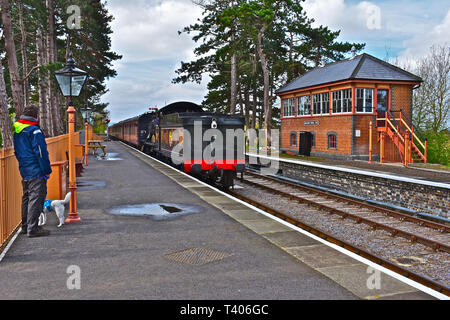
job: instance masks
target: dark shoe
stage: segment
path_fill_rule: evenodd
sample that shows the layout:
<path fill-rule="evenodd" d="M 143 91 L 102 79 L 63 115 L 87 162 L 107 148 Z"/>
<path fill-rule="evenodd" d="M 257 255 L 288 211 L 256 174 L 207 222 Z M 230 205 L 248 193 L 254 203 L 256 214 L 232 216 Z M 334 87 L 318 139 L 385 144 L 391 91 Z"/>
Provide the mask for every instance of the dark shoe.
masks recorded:
<path fill-rule="evenodd" d="M 41 229 L 28 233 L 28 236 L 29 238 L 36 237 L 48 236 L 51 233 L 48 230 Z"/>
<path fill-rule="evenodd" d="M 22 227 L 20 233 L 21 234 L 27 234 L 27 228 L 25 227 L 26 228 Z"/>

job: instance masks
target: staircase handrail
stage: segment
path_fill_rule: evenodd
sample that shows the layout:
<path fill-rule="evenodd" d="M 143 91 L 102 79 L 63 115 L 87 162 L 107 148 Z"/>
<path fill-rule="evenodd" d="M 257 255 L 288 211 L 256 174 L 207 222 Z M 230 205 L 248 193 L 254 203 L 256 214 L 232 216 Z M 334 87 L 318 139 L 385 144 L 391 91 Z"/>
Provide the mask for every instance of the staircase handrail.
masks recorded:
<path fill-rule="evenodd" d="M 400 109 L 401 114 L 410 122 L 412 129 L 414 129 L 414 132 L 418 132 L 420 136 L 424 141 L 428 139 L 426 138 L 425 138 L 417 126 L 414 125 L 411 118 L 409 117 Z M 416 138 L 419 140 L 417 137 Z"/>
<path fill-rule="evenodd" d="M 403 133 L 404 130 L 402 128 L 395 118 L 395 116 L 391 113 L 392 112 L 388 110 L 387 112 L 390 117 L 390 119 L 386 116 L 386 117 L 388 120 L 393 120 L 393 121 L 402 132 L 401 133 Z M 399 135 L 403 136 L 402 135 L 402 134 L 399 133 Z"/>
<path fill-rule="evenodd" d="M 400 139 L 404 144 L 405 142 L 405 140 L 403 136 L 399 130 L 401 130 L 401 128 L 396 120 L 392 116 L 392 114 L 389 114 L 391 117 L 391 119 L 389 119 L 388 115 L 389 111 L 387 111 L 385 116 L 385 120 L 387 124 L 389 124 Z M 397 127 L 397 129 L 391 121 L 392 120 L 396 123 Z"/>

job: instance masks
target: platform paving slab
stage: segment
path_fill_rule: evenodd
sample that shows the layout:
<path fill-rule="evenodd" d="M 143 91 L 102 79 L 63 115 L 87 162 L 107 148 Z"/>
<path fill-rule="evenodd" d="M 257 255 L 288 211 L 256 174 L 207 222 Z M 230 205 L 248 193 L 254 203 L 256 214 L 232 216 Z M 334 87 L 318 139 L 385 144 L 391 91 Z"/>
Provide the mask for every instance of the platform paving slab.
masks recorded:
<path fill-rule="evenodd" d="M 312 299 L 358 299 L 352 292 L 290 255 L 217 208 L 136 157 L 134 153 L 120 143 L 107 143 L 107 152 L 117 153 L 118 161 L 101 161 L 91 157 L 83 177 L 78 180 L 88 185 L 90 181 L 105 181 L 104 186 L 97 189 L 78 192 L 78 213 L 83 221 L 56 228 L 56 217 L 50 214 L 46 228 L 52 233 L 49 237 L 29 238 L 20 234 L 0 264 L 0 299 L 191 299 L 195 300 L 212 299 L 291 299 L 295 300 Z M 159 202 L 198 206 L 198 212 L 168 220 L 155 221 L 146 217 L 116 216 L 106 213 L 111 207 Z M 170 260 L 166 256 L 192 248 L 203 248 L 225 253 L 227 257 L 202 265 L 195 265 Z M 73 267 L 80 269 L 80 289 L 68 289 L 75 283 L 71 279 Z M 276 227 L 259 231 L 279 231 Z M 223 206 L 233 206 L 227 200 Z M 235 207 L 242 211 L 242 204 Z M 251 224 L 260 219 L 251 219 Z"/>
<path fill-rule="evenodd" d="M 226 214 L 251 230 L 265 238 L 306 265 L 329 277 L 359 297 L 365 299 L 400 299 L 434 299 L 434 298 L 388 275 L 383 274 L 383 283 L 389 283 L 389 286 L 384 286 L 382 292 L 380 288 L 368 288 L 367 280 L 371 274 L 367 274 L 368 266 L 307 236 L 269 218 L 243 205 L 248 209 L 230 208 L 225 208 L 219 198 L 220 192 L 214 198 L 209 191 L 207 196 L 201 193 L 206 192 L 203 186 L 198 188 L 190 189 L 201 198 L 222 210 Z M 354 271 L 354 267 L 365 267 L 366 275 L 361 274 L 358 280 L 349 283 L 348 279 L 351 279 Z M 144 158 L 138 155 L 144 161 L 151 165 L 156 162 Z M 224 198 L 225 204 L 229 205 L 228 198 Z M 372 295 L 367 295 L 368 289 Z M 162 172 L 168 172 L 166 168 Z M 259 219 L 253 219 L 259 215 Z"/>

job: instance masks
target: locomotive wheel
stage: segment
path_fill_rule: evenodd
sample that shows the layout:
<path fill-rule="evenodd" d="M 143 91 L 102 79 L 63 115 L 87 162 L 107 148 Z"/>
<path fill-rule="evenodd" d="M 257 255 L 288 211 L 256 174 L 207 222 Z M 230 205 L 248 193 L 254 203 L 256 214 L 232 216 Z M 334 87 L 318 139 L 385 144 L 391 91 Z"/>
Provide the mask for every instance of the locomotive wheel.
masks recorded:
<path fill-rule="evenodd" d="M 233 171 L 225 170 L 222 175 L 221 178 L 221 184 L 223 188 L 227 190 L 234 186 L 234 178 L 236 177 L 236 173 Z"/>

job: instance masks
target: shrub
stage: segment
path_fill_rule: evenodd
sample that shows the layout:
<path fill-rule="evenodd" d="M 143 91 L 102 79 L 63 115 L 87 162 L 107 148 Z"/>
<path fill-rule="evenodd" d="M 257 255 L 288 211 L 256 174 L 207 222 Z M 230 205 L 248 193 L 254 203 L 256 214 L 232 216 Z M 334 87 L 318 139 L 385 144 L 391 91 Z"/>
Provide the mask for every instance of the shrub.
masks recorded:
<path fill-rule="evenodd" d="M 428 131 L 426 135 L 428 139 L 428 163 L 436 163 L 445 165 L 450 167 L 450 133 L 445 131 L 437 133 L 429 132 Z"/>

